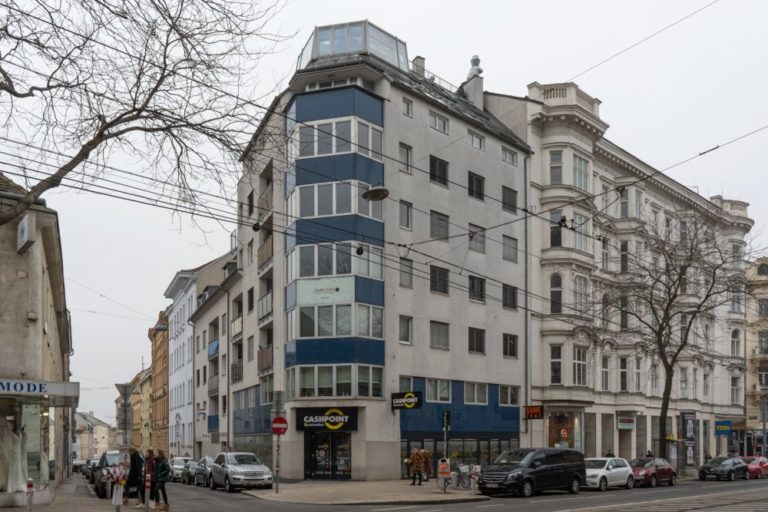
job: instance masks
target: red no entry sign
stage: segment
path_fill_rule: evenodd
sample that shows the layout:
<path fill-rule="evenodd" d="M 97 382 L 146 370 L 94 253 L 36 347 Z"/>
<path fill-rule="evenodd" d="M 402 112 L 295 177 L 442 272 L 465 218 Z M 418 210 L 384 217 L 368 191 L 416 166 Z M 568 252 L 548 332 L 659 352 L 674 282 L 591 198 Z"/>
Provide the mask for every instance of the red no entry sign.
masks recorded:
<path fill-rule="evenodd" d="M 288 429 L 288 423 L 285 417 L 275 417 L 272 421 L 271 427 L 272 433 L 278 435 L 282 435 L 286 433 Z"/>

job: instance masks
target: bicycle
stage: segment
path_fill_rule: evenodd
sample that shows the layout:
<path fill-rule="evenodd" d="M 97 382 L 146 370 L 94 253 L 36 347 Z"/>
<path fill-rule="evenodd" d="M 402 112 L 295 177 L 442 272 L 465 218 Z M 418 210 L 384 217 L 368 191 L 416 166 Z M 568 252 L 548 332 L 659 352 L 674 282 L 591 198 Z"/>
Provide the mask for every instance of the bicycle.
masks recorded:
<path fill-rule="evenodd" d="M 438 487 L 441 491 L 446 492 L 448 488 L 467 491 L 473 487 L 473 482 L 468 464 L 459 466 L 457 471 L 451 471 L 449 477 L 439 476 L 435 479 Z"/>

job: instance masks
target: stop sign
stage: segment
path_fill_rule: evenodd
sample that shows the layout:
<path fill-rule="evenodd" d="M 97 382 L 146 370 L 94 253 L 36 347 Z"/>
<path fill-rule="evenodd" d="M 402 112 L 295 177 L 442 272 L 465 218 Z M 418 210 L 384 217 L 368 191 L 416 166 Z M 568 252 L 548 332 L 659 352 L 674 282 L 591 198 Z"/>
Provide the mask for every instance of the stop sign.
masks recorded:
<path fill-rule="evenodd" d="M 288 423 L 285 417 L 276 417 L 272 420 L 271 427 L 272 433 L 278 435 L 282 435 L 286 433 L 288 429 Z"/>

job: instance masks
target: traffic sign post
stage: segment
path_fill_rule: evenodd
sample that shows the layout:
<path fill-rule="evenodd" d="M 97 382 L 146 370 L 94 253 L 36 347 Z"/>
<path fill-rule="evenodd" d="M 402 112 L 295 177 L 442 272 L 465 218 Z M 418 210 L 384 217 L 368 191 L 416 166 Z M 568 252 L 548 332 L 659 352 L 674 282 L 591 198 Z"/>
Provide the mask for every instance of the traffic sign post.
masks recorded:
<path fill-rule="evenodd" d="M 33 496 L 34 490 L 34 485 L 33 481 L 30 477 L 26 483 L 27 505 L 27 510 L 30 512 L 32 511 Z"/>
<path fill-rule="evenodd" d="M 279 483 L 280 461 L 280 437 L 288 431 L 288 423 L 285 417 L 277 416 L 272 420 L 271 429 L 273 434 L 276 435 L 276 448 L 275 471 L 275 478 L 274 482 L 275 494 L 279 493 Z"/>

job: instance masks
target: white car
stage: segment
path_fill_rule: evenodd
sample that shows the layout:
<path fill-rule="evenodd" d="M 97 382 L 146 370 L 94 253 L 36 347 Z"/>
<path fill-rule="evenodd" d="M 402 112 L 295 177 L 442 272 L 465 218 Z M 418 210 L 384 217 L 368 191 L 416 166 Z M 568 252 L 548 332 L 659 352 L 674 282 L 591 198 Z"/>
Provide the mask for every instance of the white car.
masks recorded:
<path fill-rule="evenodd" d="M 583 487 L 605 491 L 610 487 L 624 487 L 631 489 L 634 485 L 634 478 L 632 469 L 626 460 L 622 458 L 585 458 L 586 472 L 586 483 Z"/>

